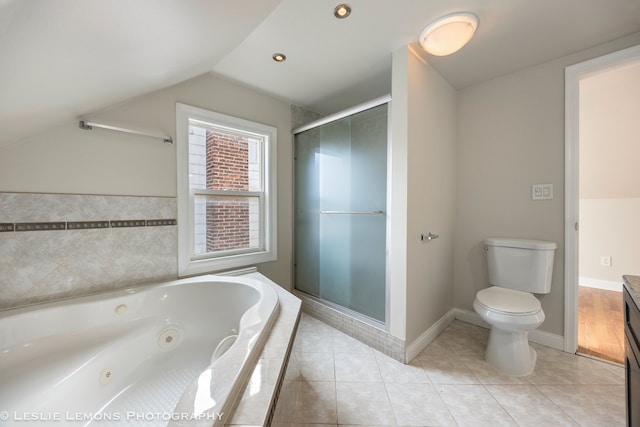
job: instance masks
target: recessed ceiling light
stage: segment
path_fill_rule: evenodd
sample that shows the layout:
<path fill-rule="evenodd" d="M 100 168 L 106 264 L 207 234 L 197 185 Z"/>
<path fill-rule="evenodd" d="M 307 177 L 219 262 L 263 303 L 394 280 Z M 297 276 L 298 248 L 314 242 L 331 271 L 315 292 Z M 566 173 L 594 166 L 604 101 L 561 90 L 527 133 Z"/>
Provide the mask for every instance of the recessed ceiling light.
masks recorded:
<path fill-rule="evenodd" d="M 286 59 L 286 55 L 282 53 L 274 53 L 272 57 L 274 61 L 279 62 L 284 62 Z"/>
<path fill-rule="evenodd" d="M 351 12 L 351 7 L 346 4 L 341 4 L 337 6 L 336 6 L 334 10 L 334 16 L 339 19 L 343 19 L 349 16 Z"/>
<path fill-rule="evenodd" d="M 478 25 L 478 18 L 470 13 L 462 12 L 443 16 L 429 24 L 421 33 L 419 37 L 419 41 L 425 51 L 436 56 L 445 56 L 454 53 L 466 45 L 476 32 Z"/>

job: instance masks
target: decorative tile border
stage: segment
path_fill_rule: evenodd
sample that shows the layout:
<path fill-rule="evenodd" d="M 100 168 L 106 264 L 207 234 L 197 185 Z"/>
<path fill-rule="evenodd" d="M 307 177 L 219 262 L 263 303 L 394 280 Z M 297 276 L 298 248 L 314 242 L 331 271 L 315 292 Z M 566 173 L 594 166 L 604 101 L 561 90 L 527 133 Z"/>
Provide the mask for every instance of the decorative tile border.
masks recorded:
<path fill-rule="evenodd" d="M 67 229 L 71 230 L 86 229 L 105 228 L 109 228 L 111 222 L 107 221 L 75 221 L 73 222 L 67 222 Z"/>
<path fill-rule="evenodd" d="M 110 221 L 111 228 L 139 227 L 143 227 L 146 226 L 146 221 L 144 220 L 113 220 L 115 221 Z"/>
<path fill-rule="evenodd" d="M 0 232 L 13 232 L 15 227 L 14 228 L 14 223 L 0 223 Z"/>
<path fill-rule="evenodd" d="M 39 231 L 62 230 L 66 229 L 66 222 L 35 222 L 33 223 L 15 223 L 15 231 Z"/>
<path fill-rule="evenodd" d="M 157 219 L 155 220 L 147 220 L 147 226 L 168 226 L 177 225 L 177 220 L 175 219 Z"/>
<path fill-rule="evenodd" d="M 92 221 L 73 221 L 65 222 L 61 221 L 49 222 L 31 222 L 9 223 L 0 223 L 0 232 L 42 231 L 63 230 L 82 230 L 93 229 L 116 228 L 139 227 L 146 227 L 169 226 L 177 225 L 177 219 L 157 219 L 149 220 L 139 219 L 137 220 L 114 220 Z"/>

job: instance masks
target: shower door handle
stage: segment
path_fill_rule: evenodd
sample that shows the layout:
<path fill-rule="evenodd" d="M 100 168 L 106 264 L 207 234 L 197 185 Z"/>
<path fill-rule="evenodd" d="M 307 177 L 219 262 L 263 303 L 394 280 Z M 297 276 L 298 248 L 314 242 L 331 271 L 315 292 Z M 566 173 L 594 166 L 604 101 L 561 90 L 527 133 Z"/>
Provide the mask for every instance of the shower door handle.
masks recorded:
<path fill-rule="evenodd" d="M 439 238 L 439 236 L 438 234 L 434 234 L 430 232 L 426 235 L 422 234 L 421 236 L 421 240 L 424 241 L 430 241 Z"/>
<path fill-rule="evenodd" d="M 375 211 L 337 211 L 325 210 L 321 210 L 320 213 L 323 214 L 336 214 L 357 215 L 380 215 L 384 214 L 384 211 L 377 210 Z"/>

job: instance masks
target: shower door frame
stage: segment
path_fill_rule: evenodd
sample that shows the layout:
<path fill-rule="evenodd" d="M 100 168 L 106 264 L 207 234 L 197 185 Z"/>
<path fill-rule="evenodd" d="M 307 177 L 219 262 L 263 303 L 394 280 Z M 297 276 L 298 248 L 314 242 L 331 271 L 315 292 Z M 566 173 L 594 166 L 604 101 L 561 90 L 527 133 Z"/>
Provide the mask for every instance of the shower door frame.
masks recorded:
<path fill-rule="evenodd" d="M 382 330 L 389 332 L 390 306 L 390 269 L 389 256 L 390 226 L 389 213 L 390 209 L 391 173 L 391 125 L 390 121 L 391 115 L 391 95 L 389 94 L 371 100 L 292 129 L 292 143 L 295 144 L 295 135 L 376 107 L 387 104 L 387 130 L 386 161 L 387 165 L 386 186 L 385 229 L 385 321 L 381 322 L 354 310 L 305 292 L 296 288 L 296 260 L 295 235 L 296 231 L 295 222 L 295 202 L 296 186 L 295 173 L 296 169 L 295 160 L 296 149 L 293 147 L 292 163 L 294 175 L 292 190 L 292 197 L 294 213 L 293 217 L 294 223 L 292 236 L 293 254 L 292 274 L 293 292 L 302 294 L 311 299 Z"/>

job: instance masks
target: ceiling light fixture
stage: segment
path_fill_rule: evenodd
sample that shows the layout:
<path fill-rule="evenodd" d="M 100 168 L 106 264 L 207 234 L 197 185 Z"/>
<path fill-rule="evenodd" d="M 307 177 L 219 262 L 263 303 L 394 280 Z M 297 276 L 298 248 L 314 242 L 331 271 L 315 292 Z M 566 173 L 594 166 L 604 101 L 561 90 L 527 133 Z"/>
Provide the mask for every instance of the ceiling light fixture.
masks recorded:
<path fill-rule="evenodd" d="M 279 62 L 284 62 L 286 59 L 286 55 L 282 53 L 274 53 L 272 57 L 274 61 Z"/>
<path fill-rule="evenodd" d="M 424 50 L 429 53 L 436 56 L 444 56 L 449 55 L 457 51 L 467 44 L 476 32 L 478 25 L 478 19 L 475 15 L 465 12 L 446 15 L 434 21 L 424 28 L 419 37 L 419 41 Z"/>
<path fill-rule="evenodd" d="M 341 4 L 337 6 L 336 6 L 334 10 L 334 16 L 339 19 L 344 19 L 348 17 L 349 16 L 351 12 L 351 7 L 346 4 Z"/>

